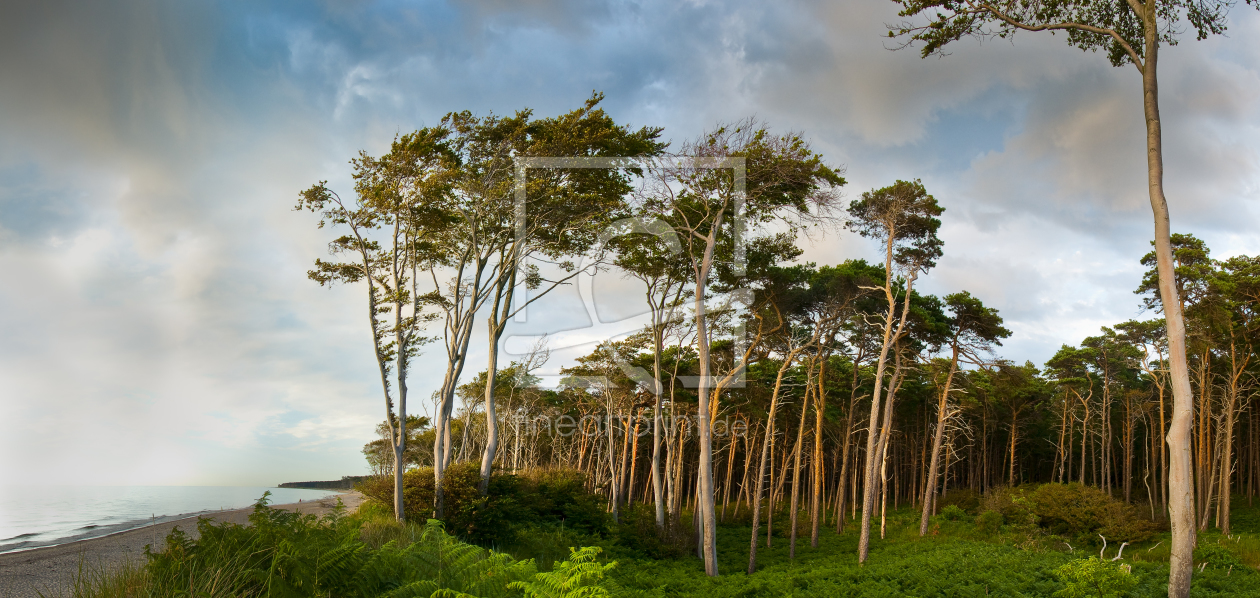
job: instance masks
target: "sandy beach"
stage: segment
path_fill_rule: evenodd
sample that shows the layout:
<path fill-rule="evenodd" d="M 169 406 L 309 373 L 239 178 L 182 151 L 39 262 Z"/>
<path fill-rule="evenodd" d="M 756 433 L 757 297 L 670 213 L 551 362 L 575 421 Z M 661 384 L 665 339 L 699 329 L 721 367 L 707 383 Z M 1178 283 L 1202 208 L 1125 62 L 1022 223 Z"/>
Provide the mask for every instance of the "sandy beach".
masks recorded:
<path fill-rule="evenodd" d="M 70 583 L 82 564 L 85 570 L 116 567 L 128 561 L 143 562 L 146 544 L 162 549 L 165 536 L 177 526 L 196 538 L 197 517 L 203 517 L 222 522 L 246 524 L 253 507 L 207 513 L 129 530 L 102 537 L 67 542 L 63 544 L 0 555 L 0 598 L 37 598 L 42 591 L 44 596 L 58 596 Z M 347 492 L 320 500 L 272 506 L 276 508 L 308 514 L 322 515 L 330 511 L 339 496 L 349 512 L 354 512 L 363 501 L 363 496 L 356 492 Z"/>

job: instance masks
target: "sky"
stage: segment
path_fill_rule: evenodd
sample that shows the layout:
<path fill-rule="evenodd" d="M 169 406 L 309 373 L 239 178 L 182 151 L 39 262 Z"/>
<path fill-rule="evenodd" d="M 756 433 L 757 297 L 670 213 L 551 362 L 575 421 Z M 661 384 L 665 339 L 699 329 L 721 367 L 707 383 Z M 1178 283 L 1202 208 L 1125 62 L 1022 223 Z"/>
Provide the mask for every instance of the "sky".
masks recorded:
<path fill-rule="evenodd" d="M 903 179 L 920 179 L 943 206 L 944 258 L 920 284 L 938 295 L 966 289 L 1000 311 L 1014 334 L 1000 351 L 1005 358 L 1042 364 L 1062 343 L 1075 344 L 1105 325 L 1143 317 L 1136 289 L 1153 232 L 1145 181 L 1144 125 L 1138 73 L 1066 45 L 1061 35 L 1020 34 L 1009 40 L 962 40 L 946 57 L 921 59 L 915 50 L 892 51 L 884 24 L 897 21 L 896 4 L 883 0 L 799 1 L 559 0 L 203 2 L 0 2 L 0 481 L 35 484 L 258 485 L 366 473 L 360 449 L 385 415 L 359 287 L 322 288 L 305 276 L 334 234 L 294 207 L 298 192 L 321 180 L 351 194 L 349 160 L 361 150 L 379 156 L 396 134 L 435 124 L 449 111 L 507 114 L 527 106 L 543 117 L 575 109 L 596 90 L 607 94 L 603 106 L 619 123 L 662 127 L 676 145 L 722 123 L 754 115 L 776 131 L 798 131 L 847 177 L 846 198 Z M 1216 257 L 1260 252 L 1260 43 L 1260 15 L 1241 4 L 1232 15 L 1228 34 L 1164 49 L 1160 68 L 1167 192 L 1174 229 L 1204 238 Z M 569 338 L 588 338 L 641 312 L 635 285 L 610 273 L 588 283 L 541 300 L 509 336 L 569 331 Z M 876 257 L 877 247 L 851 233 L 833 231 L 802 240 L 806 259 L 820 263 Z M 413 407 L 423 412 L 440 381 L 440 347 L 431 347 L 412 378 Z M 470 371 L 482 369 L 487 350 L 479 345 L 469 356 Z M 552 372 L 582 349 L 554 354 Z"/>

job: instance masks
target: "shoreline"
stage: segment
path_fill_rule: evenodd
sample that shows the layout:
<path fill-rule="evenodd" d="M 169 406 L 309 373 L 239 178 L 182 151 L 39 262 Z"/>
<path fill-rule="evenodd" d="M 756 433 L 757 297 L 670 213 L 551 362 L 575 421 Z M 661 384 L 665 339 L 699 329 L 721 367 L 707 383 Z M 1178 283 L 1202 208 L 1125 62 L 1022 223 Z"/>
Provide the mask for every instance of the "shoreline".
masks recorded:
<path fill-rule="evenodd" d="M 117 567 L 129 561 L 138 562 L 143 561 L 145 545 L 151 545 L 157 550 L 162 550 L 165 537 L 177 526 L 193 538 L 197 537 L 197 518 L 211 519 L 221 523 L 248 524 L 248 516 L 254 511 L 251 507 L 171 516 L 135 527 L 114 530 L 103 534 L 73 536 L 56 540 L 54 544 L 27 547 L 0 553 L 0 598 L 36 598 L 41 592 L 50 596 L 58 595 L 72 584 L 74 574 L 81 570 L 88 574 Z M 330 512 L 340 497 L 348 513 L 354 513 L 364 498 L 361 494 L 351 491 L 330 495 L 324 499 L 269 506 L 278 509 L 320 515 Z"/>

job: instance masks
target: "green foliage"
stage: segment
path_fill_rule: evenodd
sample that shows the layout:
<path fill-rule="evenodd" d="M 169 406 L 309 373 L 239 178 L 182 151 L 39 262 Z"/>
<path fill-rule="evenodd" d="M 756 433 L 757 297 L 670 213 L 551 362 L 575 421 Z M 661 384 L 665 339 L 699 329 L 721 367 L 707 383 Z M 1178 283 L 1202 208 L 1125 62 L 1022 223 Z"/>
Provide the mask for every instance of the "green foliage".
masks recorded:
<path fill-rule="evenodd" d="M 585 474 L 562 470 L 539 471 L 521 475 L 498 473 L 492 475 L 486 497 L 478 493 L 479 463 L 465 462 L 449 466 L 444 477 L 444 495 L 446 507 L 445 529 L 463 540 L 480 545 L 501 546 L 515 542 L 518 530 L 525 525 L 553 523 L 587 534 L 601 534 L 607 532 L 609 521 L 602 498 L 587 491 Z M 411 521 L 423 521 L 433 515 L 434 483 L 432 468 L 409 470 L 404 477 L 405 517 Z M 378 477 L 361 484 L 356 488 L 377 505 L 392 505 L 393 479 Z"/>
<path fill-rule="evenodd" d="M 1057 598 L 1117 598 L 1128 595 L 1136 586 L 1138 581 L 1125 566 L 1103 561 L 1096 557 L 1091 557 L 1087 559 L 1070 561 L 1054 571 L 1055 576 L 1066 583 L 1065 588 L 1052 594 Z"/>
<path fill-rule="evenodd" d="M 941 509 L 940 517 L 947 521 L 963 521 L 967 516 L 967 512 L 958 505 L 952 504 Z"/>
<path fill-rule="evenodd" d="M 1232 567 L 1242 567 L 1243 563 L 1233 552 L 1218 542 L 1213 543 L 1201 542 L 1194 552 L 1194 563 L 1199 564 L 1207 563 L 1207 567 L 1226 569 Z"/>
<path fill-rule="evenodd" d="M 622 510 L 616 536 L 618 545 L 634 552 L 638 555 L 655 559 L 683 558 L 694 553 L 695 531 L 690 525 L 678 525 L 668 520 L 664 530 L 659 530 L 656 525 L 654 506 L 640 503 L 629 506 Z"/>
<path fill-rule="evenodd" d="M 993 534 L 998 532 L 1004 522 L 1002 513 L 995 511 L 989 510 L 983 512 L 975 518 L 975 522 L 977 529 L 985 533 Z"/>
<path fill-rule="evenodd" d="M 517 560 L 506 554 L 465 543 L 446 533 L 440 521 L 430 520 L 424 525 L 398 523 L 386 512 L 383 517 L 368 513 L 347 517 L 339 510 L 322 518 L 268 508 L 266 495 L 257 502 L 248 526 L 199 520 L 196 541 L 178 527 L 167 536 L 165 549 L 158 553 L 146 548 L 147 562 L 143 567 L 127 566 L 113 571 L 81 570 L 71 589 L 75 598 L 156 596 L 219 597 L 253 597 L 508 598 L 522 595 L 592 597 L 611 596 L 603 583 L 604 573 L 615 565 L 594 562 L 601 548 L 576 549 L 551 572 L 538 574 L 533 560 Z"/>
<path fill-rule="evenodd" d="M 980 506 L 981 496 L 975 492 L 969 489 L 964 488 L 962 489 L 951 489 L 944 493 L 938 498 L 937 502 L 943 513 L 945 508 L 952 505 L 957 507 L 968 513 L 973 513 L 977 512 Z"/>
<path fill-rule="evenodd" d="M 599 547 L 588 547 L 580 549 L 570 549 L 571 553 L 569 559 L 558 564 L 552 572 L 539 573 L 530 581 L 513 582 L 511 588 L 522 589 L 528 598 L 607 598 L 611 595 L 608 590 L 600 585 L 607 571 L 615 567 L 616 561 L 602 566 L 596 559 L 601 551 Z"/>
<path fill-rule="evenodd" d="M 1135 543 L 1149 539 L 1156 530 L 1155 524 L 1143 517 L 1135 507 L 1115 499 L 1098 489 L 1076 483 L 1063 484 L 1045 484 L 1026 494 L 1040 526 L 1052 533 L 1081 542 L 1096 542 L 1098 533 L 1104 536 L 1110 541 Z"/>
<path fill-rule="evenodd" d="M 535 572 L 533 561 L 515 561 L 508 555 L 465 544 L 445 533 L 439 521 L 400 530 L 410 536 L 403 541 L 394 538 L 374 549 L 360 538 L 361 522 L 333 514 L 323 518 L 267 508 L 265 495 L 257 504 L 248 526 L 214 523 L 203 518 L 198 524 L 199 540 L 193 541 L 179 528 L 169 534 L 164 552 L 147 552 L 151 593 L 162 596 L 383 596 L 400 597 L 445 595 L 491 597 L 513 595 L 507 588 L 510 583 L 529 579 Z"/>

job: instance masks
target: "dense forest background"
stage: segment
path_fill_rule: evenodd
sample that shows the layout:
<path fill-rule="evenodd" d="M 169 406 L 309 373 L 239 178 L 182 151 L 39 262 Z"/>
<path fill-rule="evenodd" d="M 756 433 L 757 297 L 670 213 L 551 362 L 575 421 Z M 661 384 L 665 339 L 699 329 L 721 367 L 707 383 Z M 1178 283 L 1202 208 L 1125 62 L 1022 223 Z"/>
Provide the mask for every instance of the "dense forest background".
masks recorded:
<path fill-rule="evenodd" d="M 1122 321 L 1059 351 L 1043 365 L 1002 360 L 997 342 L 970 348 L 960 335 L 970 295 L 942 297 L 912 294 L 909 333 L 894 350 L 896 377 L 891 437 L 880 482 L 880 503 L 892 509 L 923 503 L 941 405 L 945 410 L 938 490 L 983 494 L 997 486 L 1071 481 L 1097 488 L 1133 505 L 1155 522 L 1165 518 L 1167 453 L 1164 441 L 1170 410 L 1162 319 Z M 835 266 L 768 266 L 779 307 L 763 306 L 762 320 L 783 317 L 785 326 L 768 335 L 748 369 L 746 385 L 724 393 L 714 426 L 718 500 L 722 519 L 747 516 L 755 491 L 759 456 L 768 450 L 767 511 L 799 504 L 814 525 L 842 529 L 859 510 L 869 411 L 879 339 L 877 325 L 887 309 L 873 289 L 885 279 L 881 266 L 851 260 Z M 564 372 L 571 377 L 558 389 L 538 389 L 533 373 L 546 359 L 545 351 L 501 370 L 496 383 L 504 448 L 494 463 L 501 470 L 564 469 L 584 472 L 589 490 L 604 493 L 612 510 L 623 504 L 652 503 L 652 394 L 625 375 L 621 363 L 652 369 L 652 335 L 648 331 L 621 341 L 604 343 Z M 1252 400 L 1257 389 L 1257 309 L 1260 305 L 1260 259 L 1244 256 L 1214 261 L 1204 243 L 1189 235 L 1176 235 L 1179 284 L 1186 302 L 1196 398 L 1194 437 L 1195 486 L 1198 526 L 1230 532 L 1230 501 L 1241 495 L 1250 505 L 1260 488 L 1260 416 Z M 696 496 L 697 456 L 694 327 L 680 314 L 667 323 L 669 342 L 662 351 L 666 510 L 673 518 L 690 511 Z M 484 372 L 458 389 L 465 402 L 453 424 L 456 462 L 479 458 L 485 447 Z M 431 467 L 433 432 L 426 418 L 413 418 L 407 466 Z M 375 474 L 391 473 L 391 457 L 384 438 L 363 447 Z M 828 308 L 843 312 L 827 340 L 804 347 Z M 1135 292 L 1155 311 L 1153 269 Z M 715 343 L 717 360 L 732 361 L 732 339 Z M 960 366 L 946 392 L 957 344 Z M 841 305 L 833 299 L 842 288 L 852 295 Z M 777 415 L 770 423 L 771 403 L 778 400 Z"/>

